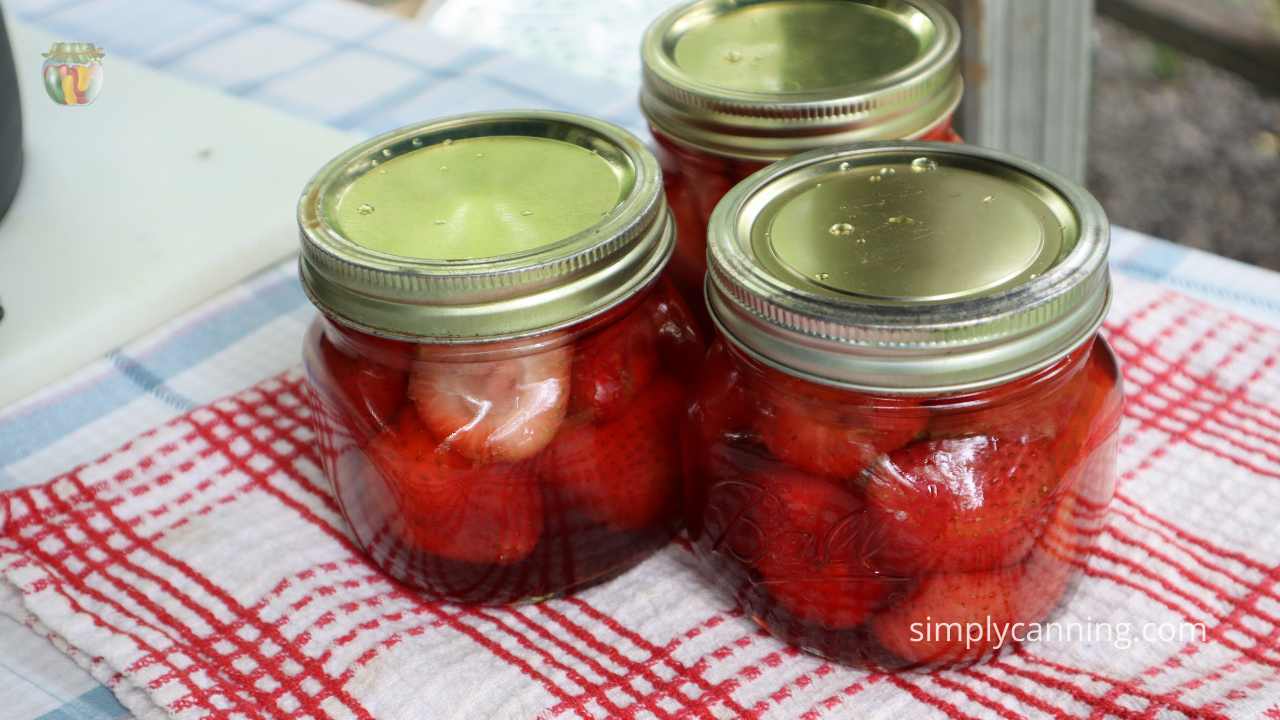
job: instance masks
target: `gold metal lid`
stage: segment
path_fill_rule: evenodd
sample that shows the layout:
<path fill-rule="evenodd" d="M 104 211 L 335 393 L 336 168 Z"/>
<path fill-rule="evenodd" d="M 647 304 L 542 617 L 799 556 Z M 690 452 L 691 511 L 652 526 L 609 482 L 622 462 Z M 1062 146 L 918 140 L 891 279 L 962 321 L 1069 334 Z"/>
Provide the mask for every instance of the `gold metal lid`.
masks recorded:
<path fill-rule="evenodd" d="M 105 51 L 91 43 L 77 42 L 54 42 L 48 52 L 42 53 L 43 57 L 54 62 L 88 63 L 102 60 L 105 56 Z"/>
<path fill-rule="evenodd" d="M 1083 188 L 1056 174 L 1004 153 L 972 147 L 931 143 L 881 142 L 806 153 L 766 168 L 735 187 L 718 205 L 709 224 L 708 302 L 715 321 L 729 340 L 765 363 L 818 382 L 869 391 L 908 394 L 955 392 L 999 383 L 1052 364 L 1095 333 L 1109 304 L 1109 226 L 1102 208 Z"/>
<path fill-rule="evenodd" d="M 502 340 L 550 331 L 585 319 L 621 302 L 655 277 L 671 256 L 675 234 L 661 189 L 661 175 L 655 158 L 636 137 L 608 123 L 567 113 L 520 111 L 465 115 L 395 130 L 353 148 L 326 164 L 304 189 L 298 209 L 302 243 L 300 266 L 303 287 L 314 304 L 338 321 L 378 335 L 444 343 Z"/>
<path fill-rule="evenodd" d="M 713 153 L 771 161 L 813 148 L 868 140 L 918 137 L 951 114 L 960 100 L 963 84 L 958 70 L 959 25 L 936 0 L 696 0 L 668 11 L 648 28 L 641 48 L 644 67 L 641 106 L 651 123 L 669 137 Z"/>

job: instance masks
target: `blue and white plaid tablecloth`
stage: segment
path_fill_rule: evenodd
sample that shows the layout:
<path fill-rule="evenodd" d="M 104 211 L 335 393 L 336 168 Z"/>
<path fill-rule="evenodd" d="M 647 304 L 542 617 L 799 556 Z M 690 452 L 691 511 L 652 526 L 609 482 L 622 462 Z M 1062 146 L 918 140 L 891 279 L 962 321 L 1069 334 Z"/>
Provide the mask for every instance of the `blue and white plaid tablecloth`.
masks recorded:
<path fill-rule="evenodd" d="M 587 4 L 579 0 L 453 0 L 427 23 L 407 21 L 347 0 L 12 0 L 4 5 L 10 18 L 68 38 L 95 42 L 113 54 L 328 125 L 366 136 L 431 116 L 510 107 L 548 107 L 599 115 L 643 135 L 643 124 L 635 105 L 637 40 L 641 24 L 668 0 Z M 0 490 L 43 481 L 185 411 L 241 389 L 298 363 L 302 334 L 312 315 L 290 262 L 255 276 L 219 297 L 19 404 L 0 409 Z M 51 646 L 14 621 L 0 615 L 0 719 L 61 718 L 95 720 L 128 716 L 111 693 Z M 1167 285 L 1280 328 L 1280 275 L 1119 229 L 1114 233 L 1113 268 L 1117 273 Z"/>

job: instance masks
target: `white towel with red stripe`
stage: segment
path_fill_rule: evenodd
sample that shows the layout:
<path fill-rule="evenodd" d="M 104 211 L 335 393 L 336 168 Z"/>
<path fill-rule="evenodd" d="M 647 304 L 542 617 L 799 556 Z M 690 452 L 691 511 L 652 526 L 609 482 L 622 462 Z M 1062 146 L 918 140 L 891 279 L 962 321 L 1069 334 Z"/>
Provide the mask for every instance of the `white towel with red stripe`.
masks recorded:
<path fill-rule="evenodd" d="M 0 611 L 27 624 L 90 670 L 139 718 L 322 718 L 887 717 L 1199 717 L 1280 718 L 1280 332 L 1155 285 L 1117 278 L 1116 304 L 1106 330 L 1124 365 L 1128 402 L 1121 440 L 1121 483 L 1108 525 L 1072 604 L 1054 622 L 1058 636 L 1018 645 L 982 665 L 943 672 L 884 675 L 843 668 L 797 652 L 762 634 L 698 576 L 687 548 L 676 543 L 617 580 L 567 599 L 510 608 L 476 608 L 429 602 L 377 572 L 351 542 L 317 462 L 301 376 L 289 373 L 155 429 L 100 460 L 38 486 L 0 495 Z"/>

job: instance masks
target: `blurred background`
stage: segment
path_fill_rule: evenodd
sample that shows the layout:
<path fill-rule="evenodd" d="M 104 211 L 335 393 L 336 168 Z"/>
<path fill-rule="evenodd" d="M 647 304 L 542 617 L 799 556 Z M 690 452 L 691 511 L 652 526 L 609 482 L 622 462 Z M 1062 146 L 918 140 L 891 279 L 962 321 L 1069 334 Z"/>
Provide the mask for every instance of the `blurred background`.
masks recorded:
<path fill-rule="evenodd" d="M 976 105 L 980 92 L 990 94 L 985 111 L 962 110 L 960 123 L 969 139 L 1018 151 L 1085 180 L 1118 225 L 1280 271 L 1280 0 L 948 0 L 971 39 L 986 33 L 985 47 L 966 49 L 967 104 Z M 672 0 L 621 0 L 605 3 L 558 0 L 494 3 L 489 0 L 360 0 L 429 22 L 456 34 L 565 67 L 582 67 L 581 55 L 613 57 L 612 62 L 592 63 L 601 78 L 635 78 L 640 70 L 635 47 L 595 48 L 617 36 L 604 28 L 642 27 Z M 980 86 L 1004 82 L 1004 94 Z M 1018 138 L 1019 127 L 1029 127 L 1035 136 Z M 1040 69 L 1040 73 L 1022 71 L 1025 63 Z"/>
<path fill-rule="evenodd" d="M 1094 70 L 1086 182 L 1118 224 L 1275 270 L 1280 270 L 1280 0 L 1168 0 L 1142 3 L 1099 0 L 1094 25 Z M 1149 16 L 1126 11 L 1135 6 L 1157 10 Z"/>

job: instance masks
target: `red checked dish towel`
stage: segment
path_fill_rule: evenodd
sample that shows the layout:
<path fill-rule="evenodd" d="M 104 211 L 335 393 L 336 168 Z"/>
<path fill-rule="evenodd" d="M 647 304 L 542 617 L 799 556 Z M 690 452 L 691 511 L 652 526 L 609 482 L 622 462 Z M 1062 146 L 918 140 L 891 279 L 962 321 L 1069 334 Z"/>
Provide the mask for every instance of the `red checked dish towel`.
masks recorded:
<path fill-rule="evenodd" d="M 1085 582 L 1067 611 L 1035 642 L 1021 643 L 994 661 L 963 670 L 887 676 L 846 669 L 798 653 L 760 633 L 698 578 L 687 550 L 677 544 L 617 580 L 569 599 L 512 608 L 469 608 L 427 602 L 381 575 L 353 547 L 318 465 L 300 376 L 289 374 L 190 414 L 42 486 L 0 495 L 0 611 L 25 622 L 82 663 L 140 718 L 801 717 L 1280 717 L 1280 332 L 1155 286 L 1120 280 L 1108 335 L 1123 360 L 1129 398 L 1121 450 L 1121 485 L 1104 538 L 1089 558 Z"/>

